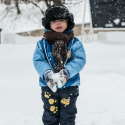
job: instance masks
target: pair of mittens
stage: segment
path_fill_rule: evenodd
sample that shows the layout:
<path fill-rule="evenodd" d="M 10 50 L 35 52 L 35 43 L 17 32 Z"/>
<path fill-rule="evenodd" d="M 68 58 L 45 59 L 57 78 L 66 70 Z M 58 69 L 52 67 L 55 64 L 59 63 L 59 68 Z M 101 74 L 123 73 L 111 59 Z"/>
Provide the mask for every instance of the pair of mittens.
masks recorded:
<path fill-rule="evenodd" d="M 63 87 L 69 78 L 69 74 L 67 69 L 62 69 L 59 73 L 55 73 L 51 70 L 47 70 L 44 74 L 45 81 L 46 81 L 49 88 L 54 92 L 58 91 L 57 90 L 57 85 L 59 89 L 60 88 Z"/>

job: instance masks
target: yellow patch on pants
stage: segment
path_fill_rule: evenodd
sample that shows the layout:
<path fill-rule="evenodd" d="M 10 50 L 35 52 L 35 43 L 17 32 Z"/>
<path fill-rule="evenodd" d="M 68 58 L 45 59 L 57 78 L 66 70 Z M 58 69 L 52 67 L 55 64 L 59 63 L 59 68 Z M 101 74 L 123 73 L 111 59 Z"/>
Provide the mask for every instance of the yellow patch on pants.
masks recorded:
<path fill-rule="evenodd" d="M 52 95 L 48 93 L 50 92 L 45 92 L 45 93 L 44 97 L 48 98 Z"/>
<path fill-rule="evenodd" d="M 62 103 L 65 105 L 69 105 L 70 103 L 69 99 L 62 98 L 61 100 L 61 104 Z"/>
<path fill-rule="evenodd" d="M 50 104 L 53 104 L 57 102 L 57 100 L 54 101 L 54 99 L 50 99 L 48 100 Z"/>
<path fill-rule="evenodd" d="M 51 111 L 55 113 L 58 111 L 58 107 L 52 106 L 50 107 L 50 111 Z"/>

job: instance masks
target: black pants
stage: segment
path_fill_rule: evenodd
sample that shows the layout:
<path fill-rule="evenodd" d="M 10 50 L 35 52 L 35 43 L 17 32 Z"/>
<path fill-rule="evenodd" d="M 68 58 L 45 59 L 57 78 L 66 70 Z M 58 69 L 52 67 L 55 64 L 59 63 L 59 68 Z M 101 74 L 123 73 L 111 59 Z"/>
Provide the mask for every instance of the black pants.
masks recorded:
<path fill-rule="evenodd" d="M 44 105 L 44 111 L 42 119 L 44 124 L 45 125 L 59 125 L 60 122 L 60 125 L 75 125 L 75 114 L 77 113 L 76 102 L 77 98 L 79 94 L 78 86 L 70 86 L 72 87 L 68 87 L 63 89 L 58 89 L 55 93 L 50 90 L 49 87 L 41 87 L 42 91 L 42 93 L 41 94 Z"/>

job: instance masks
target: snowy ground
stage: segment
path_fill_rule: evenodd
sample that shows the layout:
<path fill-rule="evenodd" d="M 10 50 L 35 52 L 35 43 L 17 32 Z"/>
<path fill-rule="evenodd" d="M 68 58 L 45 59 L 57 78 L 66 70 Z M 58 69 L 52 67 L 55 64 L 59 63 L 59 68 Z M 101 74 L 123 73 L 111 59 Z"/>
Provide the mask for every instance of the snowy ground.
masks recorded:
<path fill-rule="evenodd" d="M 84 47 L 86 51 L 87 58 L 87 62 L 83 70 L 80 72 L 81 78 L 80 95 L 77 102 L 78 112 L 76 120 L 76 125 L 125 125 L 125 101 L 124 97 L 125 93 L 125 44 L 119 44 L 118 40 L 116 44 L 109 44 L 106 41 L 102 43 L 95 40 L 95 42 L 83 43 Z M 21 37 L 17 36 L 19 44 L 15 45 L 7 44 L 0 44 L 0 125 L 43 125 L 41 119 L 43 111 L 43 104 L 41 100 L 41 92 L 40 88 L 38 84 L 38 75 L 35 70 L 33 66 L 32 59 L 33 54 L 36 43 L 40 37 L 34 37 L 34 43 L 30 44 L 25 44 L 24 45 L 24 41 L 30 41 L 33 37 Z M 23 40 L 23 44 L 21 46 L 20 43 Z M 122 40 L 122 37 L 118 38 Z"/>

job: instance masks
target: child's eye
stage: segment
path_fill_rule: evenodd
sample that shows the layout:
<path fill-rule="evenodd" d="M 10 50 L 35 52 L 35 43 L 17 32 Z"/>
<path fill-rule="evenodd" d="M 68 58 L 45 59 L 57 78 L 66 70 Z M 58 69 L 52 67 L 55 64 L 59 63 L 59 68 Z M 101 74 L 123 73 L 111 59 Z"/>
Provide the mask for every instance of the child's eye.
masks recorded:
<path fill-rule="evenodd" d="M 64 19 L 60 19 L 60 21 L 64 21 Z"/>
<path fill-rule="evenodd" d="M 52 22 L 57 22 L 54 20 L 52 20 Z"/>

